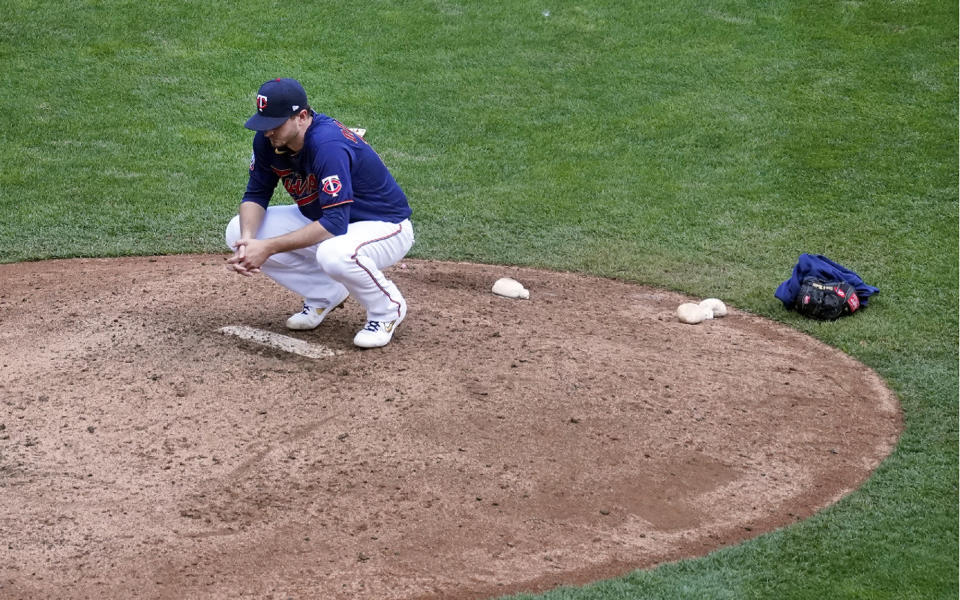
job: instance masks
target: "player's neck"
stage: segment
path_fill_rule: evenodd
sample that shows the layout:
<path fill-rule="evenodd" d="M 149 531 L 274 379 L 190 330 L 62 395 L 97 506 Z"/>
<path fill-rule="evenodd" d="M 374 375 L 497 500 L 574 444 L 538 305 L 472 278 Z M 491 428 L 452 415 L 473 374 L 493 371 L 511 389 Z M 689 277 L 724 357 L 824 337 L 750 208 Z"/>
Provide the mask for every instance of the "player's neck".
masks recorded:
<path fill-rule="evenodd" d="M 312 124 L 313 119 L 312 115 L 305 119 L 302 123 L 298 123 L 299 127 L 297 136 L 287 144 L 288 150 L 292 153 L 298 153 L 303 148 L 306 132 Z"/>

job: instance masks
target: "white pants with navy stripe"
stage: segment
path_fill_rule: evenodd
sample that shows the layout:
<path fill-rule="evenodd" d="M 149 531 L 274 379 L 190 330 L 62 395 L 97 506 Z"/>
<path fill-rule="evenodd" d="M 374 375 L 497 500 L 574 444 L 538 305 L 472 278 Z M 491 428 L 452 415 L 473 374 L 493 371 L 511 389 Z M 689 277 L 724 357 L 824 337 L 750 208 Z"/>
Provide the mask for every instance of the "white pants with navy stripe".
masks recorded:
<path fill-rule="evenodd" d="M 413 228 L 409 219 L 399 223 L 364 221 L 350 223 L 346 233 L 305 248 L 273 255 L 261 267 L 261 271 L 282 286 L 302 296 L 306 304 L 316 307 L 326 306 L 343 296 L 344 289 L 366 309 L 368 320 L 387 321 L 399 318 L 403 298 L 397 286 L 383 274 L 382 270 L 401 260 L 414 244 Z M 279 236 L 309 225 L 312 221 L 303 216 L 296 205 L 268 206 L 257 239 L 264 239 Z M 240 237 L 239 215 L 231 220 L 226 230 L 226 242 L 231 251 Z"/>

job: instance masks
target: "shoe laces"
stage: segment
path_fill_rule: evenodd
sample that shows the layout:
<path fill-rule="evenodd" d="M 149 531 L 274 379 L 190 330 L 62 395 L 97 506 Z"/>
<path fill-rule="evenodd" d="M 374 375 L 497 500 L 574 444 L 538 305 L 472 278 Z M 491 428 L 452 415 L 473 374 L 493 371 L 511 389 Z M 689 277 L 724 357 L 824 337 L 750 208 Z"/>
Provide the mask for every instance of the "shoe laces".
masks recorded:
<path fill-rule="evenodd" d="M 380 327 L 380 322 L 371 320 L 367 322 L 366 326 L 364 328 L 365 331 L 377 332 Z"/>

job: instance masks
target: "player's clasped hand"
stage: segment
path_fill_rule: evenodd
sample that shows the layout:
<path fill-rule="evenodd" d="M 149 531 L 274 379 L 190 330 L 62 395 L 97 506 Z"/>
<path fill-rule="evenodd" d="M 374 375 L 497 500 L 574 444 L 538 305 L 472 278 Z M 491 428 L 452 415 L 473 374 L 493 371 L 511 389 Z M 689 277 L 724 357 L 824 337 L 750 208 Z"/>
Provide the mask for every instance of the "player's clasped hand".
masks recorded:
<path fill-rule="evenodd" d="M 252 239 L 239 239 L 235 246 L 234 255 L 227 259 L 228 268 L 244 276 L 251 276 L 256 273 L 260 273 L 260 266 L 269 258 L 270 254 L 260 240 Z"/>

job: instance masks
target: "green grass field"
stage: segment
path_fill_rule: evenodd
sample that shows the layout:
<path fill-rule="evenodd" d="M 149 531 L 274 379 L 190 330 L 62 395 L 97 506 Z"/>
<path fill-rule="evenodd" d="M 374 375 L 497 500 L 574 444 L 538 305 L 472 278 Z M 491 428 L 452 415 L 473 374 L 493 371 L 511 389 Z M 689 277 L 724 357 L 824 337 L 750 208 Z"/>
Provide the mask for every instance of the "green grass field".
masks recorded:
<path fill-rule="evenodd" d="M 587 272 L 723 299 L 734 306 L 789 324 L 841 349 L 880 372 L 902 400 L 906 428 L 899 446 L 862 489 L 807 521 L 707 556 L 580 588 L 556 589 L 543 599 L 708 598 L 955 598 L 958 593 L 958 5 L 926 0 L 627 2 L 548 0 L 475 3 L 450 0 L 283 3 L 0 0 L 0 262 L 66 257 L 223 252 L 223 232 L 245 186 L 251 135 L 244 127 L 259 83 L 275 75 L 301 78 L 315 107 L 367 133 L 412 200 L 418 240 L 414 257 L 512 264 Z M 834 323 L 807 322 L 784 310 L 772 294 L 802 252 L 826 254 L 882 290 L 863 313 Z"/>

